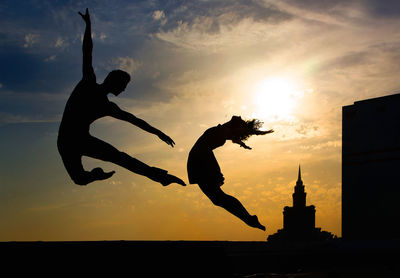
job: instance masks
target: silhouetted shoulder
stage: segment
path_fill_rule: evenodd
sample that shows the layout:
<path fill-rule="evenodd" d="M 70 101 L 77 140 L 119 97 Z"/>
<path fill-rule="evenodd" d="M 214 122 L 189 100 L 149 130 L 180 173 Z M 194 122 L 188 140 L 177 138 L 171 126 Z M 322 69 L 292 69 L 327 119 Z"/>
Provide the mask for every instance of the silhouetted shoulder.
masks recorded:
<path fill-rule="evenodd" d="M 87 82 L 91 82 L 96 83 L 97 79 L 96 81 L 96 76 L 92 67 L 90 67 L 90 68 L 86 70 L 83 74 L 82 81 Z"/>
<path fill-rule="evenodd" d="M 95 79 L 82 78 L 75 87 L 72 93 L 68 102 L 80 102 L 80 105 L 85 106 L 87 110 L 91 107 L 86 107 L 91 104 L 89 103 L 95 101 L 93 98 L 97 96 L 101 97 L 100 96 L 98 89 L 99 85 L 95 82 Z"/>
<path fill-rule="evenodd" d="M 225 128 L 221 125 L 217 125 L 206 130 L 203 134 L 198 140 L 195 145 L 196 147 L 196 145 L 209 148 L 214 149 L 221 146 L 225 144 L 226 140 L 226 133 Z"/>

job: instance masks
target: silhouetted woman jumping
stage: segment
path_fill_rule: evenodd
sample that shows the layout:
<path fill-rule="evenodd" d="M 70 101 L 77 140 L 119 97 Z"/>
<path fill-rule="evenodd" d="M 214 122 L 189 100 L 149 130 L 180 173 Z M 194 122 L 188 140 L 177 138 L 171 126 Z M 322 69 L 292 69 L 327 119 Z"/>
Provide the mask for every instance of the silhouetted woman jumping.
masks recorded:
<path fill-rule="evenodd" d="M 102 84 L 97 84 L 95 74 L 92 65 L 92 54 L 93 44 L 91 36 L 91 22 L 88 8 L 85 14 L 79 13 L 86 24 L 82 50 L 83 50 L 83 76 L 81 80 L 74 89 L 70 97 L 67 102 L 59 130 L 57 145 L 65 167 L 70 176 L 75 183 L 81 185 L 85 185 L 97 180 L 103 180 L 111 177 L 115 172 L 105 172 L 100 168 L 95 168 L 90 171 L 85 171 L 82 165 L 82 156 L 86 156 L 114 163 L 127 169 L 135 173 L 145 176 L 165 186 L 171 183 L 185 184 L 181 179 L 169 174 L 165 170 L 149 166 L 132 157 L 125 153 L 118 150 L 111 145 L 89 134 L 89 127 L 91 123 L 98 119 L 106 116 L 110 116 L 133 124 L 148 132 L 156 135 L 164 142 L 173 147 L 175 143 L 172 139 L 159 130 L 153 127 L 144 121 L 127 112 L 122 110 L 114 103 L 108 100 L 107 95 L 111 93 L 117 96 L 124 91 L 130 80 L 130 74 L 120 70 L 115 70 L 109 73 Z"/>
<path fill-rule="evenodd" d="M 226 140 L 230 140 L 235 143 L 246 149 L 251 149 L 243 141 L 247 139 L 252 135 L 263 135 L 274 132 L 273 130 L 263 131 L 259 130 L 262 124 L 256 119 L 245 121 L 239 116 L 233 116 L 229 122 L 208 129 L 204 133 L 197 141 L 191 150 L 188 157 L 187 166 L 188 175 L 190 184 L 198 184 L 203 193 L 212 201 L 214 205 L 220 206 L 239 218 L 249 226 L 265 230 L 265 228 L 259 221 L 256 215 L 250 215 L 239 200 L 223 192 L 220 187 L 224 184 L 224 178 L 217 161 L 214 155 L 213 150 L 225 144 Z"/>

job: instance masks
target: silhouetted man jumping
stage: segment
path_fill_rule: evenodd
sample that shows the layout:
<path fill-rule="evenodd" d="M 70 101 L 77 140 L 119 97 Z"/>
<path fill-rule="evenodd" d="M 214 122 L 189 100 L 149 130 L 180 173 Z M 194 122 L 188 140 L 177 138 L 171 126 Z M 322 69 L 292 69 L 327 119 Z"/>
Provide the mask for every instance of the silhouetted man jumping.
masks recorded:
<path fill-rule="evenodd" d="M 95 74 L 92 65 L 92 56 L 93 44 L 91 36 L 91 22 L 88 8 L 85 14 L 79 13 L 86 24 L 85 32 L 83 42 L 83 76 L 81 80 L 74 89 L 70 97 L 67 102 L 59 130 L 57 145 L 64 164 L 67 171 L 74 182 L 79 185 L 84 185 L 97 180 L 102 180 L 110 178 L 116 171 L 105 172 L 100 168 L 95 168 L 90 171 L 85 171 L 82 164 L 82 156 L 86 156 L 114 163 L 127 169 L 135 173 L 145 176 L 165 186 L 171 183 L 185 184 L 181 179 L 169 174 L 165 170 L 149 166 L 123 152 L 121 152 L 109 144 L 89 134 L 89 128 L 91 123 L 98 119 L 106 116 L 110 116 L 133 124 L 148 132 L 156 135 L 164 142 L 173 147 L 175 143 L 171 138 L 159 130 L 153 127 L 144 121 L 127 112 L 122 110 L 114 103 L 108 100 L 107 95 L 111 93 L 117 96 L 124 91 L 130 80 L 130 75 L 122 70 L 115 70 L 109 73 L 102 84 L 97 84 Z"/>

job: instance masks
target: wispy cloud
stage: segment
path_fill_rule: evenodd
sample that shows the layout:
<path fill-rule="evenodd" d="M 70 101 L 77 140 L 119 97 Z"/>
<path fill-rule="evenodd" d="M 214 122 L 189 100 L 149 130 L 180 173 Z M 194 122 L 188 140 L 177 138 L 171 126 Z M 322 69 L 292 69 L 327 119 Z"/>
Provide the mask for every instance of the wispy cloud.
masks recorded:
<path fill-rule="evenodd" d="M 54 61 L 56 59 L 56 55 L 52 55 L 46 58 L 45 59 L 44 61 L 47 62 Z"/>
<path fill-rule="evenodd" d="M 113 64 L 122 70 L 123 70 L 129 73 L 129 74 L 133 74 L 140 66 L 140 63 L 136 61 L 132 58 L 128 57 L 119 57 L 112 60 L 112 62 Z"/>
<path fill-rule="evenodd" d="M 60 121 L 61 119 L 61 115 L 50 118 L 44 118 L 41 116 L 28 116 L 15 114 L 0 112 L 0 126 L 8 124 L 35 123 L 55 123 Z"/>
<path fill-rule="evenodd" d="M 58 37 L 55 42 L 54 45 L 55 48 L 65 48 L 69 45 L 62 37 Z"/>
<path fill-rule="evenodd" d="M 164 11 L 160 10 L 157 10 L 153 12 L 152 17 L 155 21 L 160 21 L 161 25 L 165 25 L 167 23 L 167 19 L 165 15 Z"/>
<path fill-rule="evenodd" d="M 34 34 L 28 33 L 30 34 L 26 34 L 24 37 L 25 42 L 23 46 L 26 48 L 33 46 L 34 44 L 38 42 L 39 36 L 38 34 Z"/>

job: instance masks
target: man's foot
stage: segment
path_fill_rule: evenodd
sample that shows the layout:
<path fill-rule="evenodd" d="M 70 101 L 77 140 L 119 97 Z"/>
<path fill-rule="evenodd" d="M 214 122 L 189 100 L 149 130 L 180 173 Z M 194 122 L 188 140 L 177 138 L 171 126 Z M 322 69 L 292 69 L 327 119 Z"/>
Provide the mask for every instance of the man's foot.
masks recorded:
<path fill-rule="evenodd" d="M 250 215 L 250 220 L 248 224 L 249 226 L 260 229 L 264 231 L 266 230 L 265 226 L 262 225 L 259 221 L 257 216 L 255 215 L 251 216 Z"/>
<path fill-rule="evenodd" d="M 109 178 L 116 172 L 114 171 L 108 172 L 104 172 L 102 168 L 97 167 L 97 168 L 92 169 L 91 172 L 92 177 L 93 181 L 98 180 L 104 180 Z"/>
<path fill-rule="evenodd" d="M 162 179 L 161 184 L 164 186 L 166 186 L 172 183 L 176 183 L 182 185 L 182 186 L 186 186 L 185 182 L 179 178 L 175 176 L 168 174 Z"/>
<path fill-rule="evenodd" d="M 160 183 L 164 186 L 166 186 L 172 183 L 177 183 L 183 186 L 187 186 L 186 185 L 183 180 L 175 176 L 168 174 L 168 170 L 167 172 L 166 170 L 154 167 L 152 167 L 153 171 L 154 174 L 152 175 L 151 179 Z"/>

